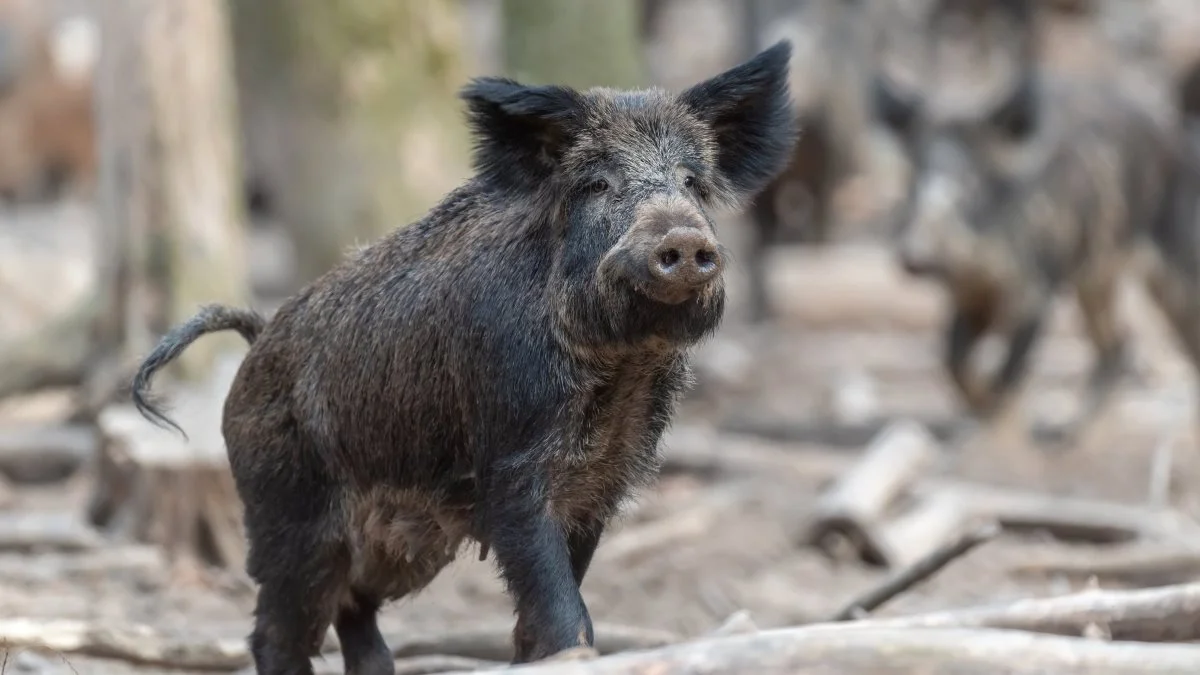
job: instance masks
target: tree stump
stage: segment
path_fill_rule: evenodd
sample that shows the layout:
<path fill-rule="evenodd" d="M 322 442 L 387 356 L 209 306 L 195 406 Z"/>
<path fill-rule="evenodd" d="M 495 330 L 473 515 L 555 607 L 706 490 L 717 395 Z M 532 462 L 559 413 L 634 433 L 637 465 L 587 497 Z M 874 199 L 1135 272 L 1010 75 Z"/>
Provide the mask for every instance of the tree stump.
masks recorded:
<path fill-rule="evenodd" d="M 96 481 L 87 512 L 90 523 L 114 536 L 160 546 L 172 563 L 200 563 L 236 571 L 243 566 L 246 548 L 242 525 L 241 503 L 234 485 L 220 429 L 223 401 L 237 367 L 236 360 L 222 359 L 213 378 L 204 385 L 178 389 L 172 397 L 175 419 L 188 435 L 187 441 L 175 433 L 153 426 L 130 405 L 108 407 L 99 415 L 99 425 L 105 439 L 96 466 Z"/>

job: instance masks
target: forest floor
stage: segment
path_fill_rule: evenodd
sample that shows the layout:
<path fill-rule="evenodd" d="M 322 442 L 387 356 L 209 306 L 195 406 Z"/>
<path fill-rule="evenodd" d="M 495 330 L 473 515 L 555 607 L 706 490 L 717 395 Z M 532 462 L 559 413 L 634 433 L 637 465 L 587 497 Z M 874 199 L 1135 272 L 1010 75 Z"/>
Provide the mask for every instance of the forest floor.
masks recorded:
<path fill-rule="evenodd" d="M 908 326 L 878 326 L 867 317 L 811 322 L 813 304 L 846 305 L 847 301 L 825 288 L 812 291 L 829 295 L 798 307 L 804 290 L 789 287 L 788 266 L 803 265 L 784 253 L 774 259 L 772 276 L 780 317 L 770 326 L 752 330 L 734 321 L 698 353 L 699 385 L 685 403 L 666 442 L 667 472 L 607 533 L 582 589 L 594 620 L 692 636 L 711 631 L 737 610 L 747 610 L 760 629 L 826 619 L 849 599 L 883 578 L 888 570 L 820 553 L 797 538 L 823 489 L 853 462 L 872 434 L 849 440 L 835 428 L 867 428 L 881 420 L 908 418 L 934 425 L 962 417 L 938 365 L 937 290 L 902 280 L 882 285 L 933 313 L 931 321 L 913 317 Z M 935 470 L 943 478 L 1135 505 L 1147 503 L 1163 444 L 1177 431 L 1169 494 L 1170 504 L 1192 517 L 1200 516 L 1200 465 L 1194 459 L 1192 375 L 1163 329 L 1137 320 L 1137 374 L 1124 383 L 1103 431 L 1083 445 L 1052 454 L 1017 439 L 944 448 L 949 460 Z M 0 619 L 81 620 L 107 627 L 149 625 L 160 634 L 189 640 L 242 639 L 251 627 L 253 589 L 210 574 L 182 575 L 152 549 L 113 542 L 78 552 L 38 548 L 0 552 Z M 881 617 L 1027 597 L 1056 595 L 1084 586 L 1086 578 L 1065 574 L 1022 574 L 1032 559 L 1048 555 L 1087 560 L 1109 545 L 1068 542 L 1035 533 L 1003 534 L 956 561 L 937 576 L 876 611 Z M 472 546 L 425 591 L 383 610 L 385 635 L 430 634 L 512 622 L 512 609 L 490 561 L 480 562 Z M 1064 303 L 1032 364 L 1026 406 L 1041 413 L 1059 411 L 1078 398 L 1091 356 L 1070 303 Z M 0 522 L 82 521 L 93 475 L 86 465 L 68 480 L 45 485 L 13 485 Z M 2 669 L 7 673 L 93 673 L 158 672 L 112 659 L 13 650 Z M 87 286 L 86 276 L 56 275 L 26 254 L 27 273 L 5 264 L 5 313 L 19 315 L 21 294 L 53 281 L 69 297 Z M 52 393 L 7 403 L 0 411 L 0 429 L 53 409 L 62 396 Z M 807 429 L 802 440 L 779 440 L 780 433 L 754 432 L 779 427 Z M 856 256 L 847 254 L 845 275 L 853 279 Z M 1100 579 L 1107 589 L 1128 585 L 1118 579 Z M 697 469 L 699 453 L 717 469 Z M 737 465 L 747 455 L 760 459 Z"/>

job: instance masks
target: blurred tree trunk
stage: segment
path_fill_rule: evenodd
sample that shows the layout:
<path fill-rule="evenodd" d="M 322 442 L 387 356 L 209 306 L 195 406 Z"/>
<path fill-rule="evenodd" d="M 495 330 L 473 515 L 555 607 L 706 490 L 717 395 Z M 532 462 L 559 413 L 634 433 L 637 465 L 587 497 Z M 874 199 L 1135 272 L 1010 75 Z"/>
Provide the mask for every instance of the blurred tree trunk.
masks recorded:
<path fill-rule="evenodd" d="M 419 217 L 467 175 L 468 143 L 457 92 L 466 78 L 459 0 L 406 0 L 398 3 L 373 0 L 290 0 L 286 2 L 232 0 L 237 68 L 245 114 L 244 125 L 251 150 L 273 155 L 268 169 L 280 218 L 293 233 L 300 281 L 308 282 L 341 260 L 350 245 L 369 242 Z"/>
<path fill-rule="evenodd" d="M 535 84 L 555 83 L 581 88 L 600 86 L 624 88 L 644 86 L 646 82 L 640 39 L 643 18 L 639 0 L 574 0 L 568 3 L 557 0 L 503 0 L 504 51 L 507 71 L 515 79 Z"/>
<path fill-rule="evenodd" d="M 99 145 L 97 286 L 94 295 L 26 341 L 9 347 L 0 359 L 0 397 L 47 386 L 83 385 L 84 407 L 101 404 L 125 377 L 130 360 L 146 352 L 158 336 L 208 302 L 244 304 L 248 299 L 235 129 L 236 102 L 232 82 L 227 19 L 223 0 L 192 0 L 166 3 L 155 0 L 104 0 L 99 9 L 102 45 L 95 90 Z M 209 369 L 215 353 L 238 338 L 232 336 L 213 336 L 189 349 L 176 363 L 174 374 L 193 379 Z"/>
<path fill-rule="evenodd" d="M 206 302 L 244 306 L 249 299 L 244 218 L 236 140 L 236 101 L 226 0 L 104 0 L 101 6 L 102 50 L 97 86 L 100 161 L 98 209 L 105 241 L 95 333 L 108 346 L 109 362 L 145 353 L 164 331 L 193 315 Z M 222 352 L 246 349 L 241 337 L 223 332 L 197 341 L 173 363 L 174 374 L 191 383 L 181 394 L 191 397 L 182 408 L 191 440 L 183 441 L 148 433 L 150 425 L 128 406 L 107 406 L 95 419 L 104 438 L 87 516 L 92 525 L 162 547 L 173 562 L 194 564 L 197 560 L 236 568 L 244 559 L 239 502 L 219 431 L 221 402 L 228 387 L 228 359 L 220 359 Z"/>

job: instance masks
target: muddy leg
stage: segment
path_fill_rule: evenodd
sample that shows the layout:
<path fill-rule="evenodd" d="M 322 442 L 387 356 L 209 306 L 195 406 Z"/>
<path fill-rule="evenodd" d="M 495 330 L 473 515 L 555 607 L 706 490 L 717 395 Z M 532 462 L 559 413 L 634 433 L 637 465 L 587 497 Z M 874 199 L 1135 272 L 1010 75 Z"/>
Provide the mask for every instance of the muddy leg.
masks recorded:
<path fill-rule="evenodd" d="M 316 540 L 304 542 L 293 532 L 291 542 L 273 552 L 272 557 L 277 564 L 268 570 L 259 570 L 255 578 L 260 584 L 255 612 L 255 626 L 249 641 L 257 672 L 263 675 L 309 675 L 313 672 L 311 658 L 317 654 L 332 617 L 332 609 L 336 604 L 341 590 L 337 585 L 341 577 L 335 555 L 325 555 Z"/>
<path fill-rule="evenodd" d="M 572 571 L 577 587 L 581 585 L 599 542 L 603 529 L 603 524 L 595 523 L 580 527 L 571 531 L 568 537 L 568 546 Z M 514 632 L 515 660 L 521 662 L 527 660 L 533 648 L 533 641 L 525 629 L 523 622 L 518 618 L 517 626 Z M 589 623 L 592 621 L 585 605 L 584 612 Z"/>
<path fill-rule="evenodd" d="M 379 630 L 377 623 L 377 612 L 380 604 L 377 599 L 355 592 L 352 597 L 353 602 L 351 606 L 341 608 L 334 623 L 344 660 L 346 675 L 393 675 L 395 671 L 393 657 Z"/>
<path fill-rule="evenodd" d="M 518 649 L 513 662 L 520 663 L 541 659 L 569 648 L 582 646 L 591 647 L 594 641 L 593 627 L 575 578 L 567 528 L 552 517 L 545 484 L 540 476 L 514 469 L 500 472 L 492 478 L 487 500 L 489 540 L 509 591 L 515 600 L 518 619 L 513 641 Z"/>
<path fill-rule="evenodd" d="M 239 492 L 245 504 L 244 520 L 249 546 L 246 571 L 259 585 L 254 613 L 256 622 L 248 643 L 259 675 L 312 675 L 311 658 L 316 655 L 345 593 L 350 563 L 348 548 L 332 534 L 340 529 L 331 508 L 336 489 L 330 476 L 319 470 L 309 471 L 299 465 L 282 477 L 268 464 L 235 464 L 233 469 L 239 480 Z M 281 448 L 267 447 L 257 457 L 284 456 Z M 247 457 L 248 453 L 234 453 L 234 457 Z"/>
<path fill-rule="evenodd" d="M 1057 444 L 1075 441 L 1090 428 L 1093 423 L 1100 419 L 1112 399 L 1112 395 L 1129 366 L 1128 338 L 1119 323 L 1116 313 L 1117 278 L 1110 278 L 1081 285 L 1076 291 L 1087 335 L 1095 350 L 1095 358 L 1089 377 L 1082 407 L 1076 417 L 1060 429 L 1049 429 L 1040 433 L 1042 440 Z"/>

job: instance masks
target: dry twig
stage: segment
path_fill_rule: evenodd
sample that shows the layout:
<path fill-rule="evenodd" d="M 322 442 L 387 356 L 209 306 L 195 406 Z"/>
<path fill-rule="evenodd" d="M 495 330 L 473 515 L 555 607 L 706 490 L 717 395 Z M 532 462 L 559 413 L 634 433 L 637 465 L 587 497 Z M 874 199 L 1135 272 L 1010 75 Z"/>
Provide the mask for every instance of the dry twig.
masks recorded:
<path fill-rule="evenodd" d="M 1200 579 L 1200 549 L 1192 547 L 1151 547 L 1144 544 L 1133 544 L 1114 547 L 1088 548 L 1084 552 L 1068 551 L 1057 551 L 1018 562 L 1009 568 L 1009 573 L 1020 576 L 1051 576 L 1060 575 L 1083 580 L 1094 575 L 1103 581 L 1112 581 L 1149 586 L 1181 583 Z"/>
<path fill-rule="evenodd" d="M 952 561 L 963 556 L 981 544 L 994 538 L 1001 530 L 998 524 L 991 522 L 965 532 L 947 545 L 932 552 L 865 593 L 849 602 L 833 616 L 832 621 L 847 621 L 860 618 L 934 575 Z"/>
<path fill-rule="evenodd" d="M 1010 603 L 883 619 L 874 619 L 851 624 L 836 624 L 900 628 L 942 628 L 949 627 L 1000 628 L 1061 635 L 1081 635 L 1088 623 L 1108 626 L 1112 639 L 1156 642 L 1200 640 L 1200 582 L 1148 589 L 1134 590 L 1090 590 L 1059 597 L 1027 599 Z"/>
<path fill-rule="evenodd" d="M 829 629 L 828 625 L 761 631 L 754 634 L 704 640 L 577 663 L 532 664 L 505 670 L 506 675 L 638 675 L 652 672 L 656 675 L 751 673 L 767 675 L 801 673 L 820 675 L 885 672 L 891 675 L 922 675 L 953 672 L 957 675 L 1039 675 L 1050 672 L 1060 675 L 1194 675 L 1200 667 L 1200 646 L 1120 643 L 992 629 L 939 629 L 917 630 L 884 627 Z M 863 626 L 859 624 L 832 624 L 839 627 Z"/>

